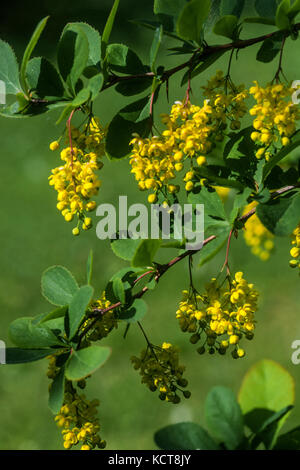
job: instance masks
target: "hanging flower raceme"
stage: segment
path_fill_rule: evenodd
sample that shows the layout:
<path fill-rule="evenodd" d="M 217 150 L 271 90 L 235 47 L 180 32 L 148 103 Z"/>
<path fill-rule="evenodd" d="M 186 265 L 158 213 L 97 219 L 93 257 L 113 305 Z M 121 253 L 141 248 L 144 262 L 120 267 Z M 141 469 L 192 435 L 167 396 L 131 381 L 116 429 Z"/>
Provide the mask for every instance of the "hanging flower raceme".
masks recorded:
<path fill-rule="evenodd" d="M 207 347 L 209 353 L 212 354 L 217 350 L 220 354 L 225 354 L 228 348 L 232 346 L 232 357 L 239 358 L 245 355 L 244 349 L 240 348 L 239 343 L 244 336 L 248 339 L 252 339 L 255 326 L 255 319 L 254 315 L 257 309 L 257 303 L 258 293 L 254 288 L 253 284 L 248 284 L 244 278 L 242 272 L 237 272 L 233 280 L 228 280 L 228 287 L 219 284 L 215 278 L 207 285 L 205 293 L 200 295 L 192 289 L 190 292 L 186 290 L 183 291 L 183 298 L 176 313 L 176 318 L 178 319 L 181 330 L 192 334 L 190 338 L 191 343 L 195 344 L 204 339 L 201 346 L 197 350 L 199 354 L 204 354 Z"/>
<path fill-rule="evenodd" d="M 188 385 L 187 380 L 183 378 L 185 367 L 179 364 L 178 349 L 170 344 L 164 342 L 161 347 L 150 345 L 141 353 L 140 357 L 133 356 L 131 359 L 135 369 L 140 371 L 140 374 L 142 378 L 142 383 L 145 383 L 151 391 L 158 391 L 160 399 L 176 404 L 180 402 L 179 392 L 181 392 L 185 398 L 189 398 L 191 394 L 188 390 L 181 390 Z"/>
<path fill-rule="evenodd" d="M 292 237 L 292 244 L 293 246 L 290 251 L 290 254 L 292 258 L 290 261 L 290 265 L 293 269 L 294 268 L 298 267 L 300 270 L 300 223 L 293 232 Z"/>
<path fill-rule="evenodd" d="M 83 230 L 88 230 L 92 225 L 92 219 L 87 214 L 96 208 L 96 203 L 92 198 L 97 196 L 101 183 L 96 172 L 101 169 L 103 165 L 101 159 L 104 154 L 104 144 L 105 132 L 100 126 L 97 119 L 93 118 L 89 124 L 85 126 L 82 133 L 77 128 L 73 128 L 71 132 L 71 145 L 63 149 L 59 155 L 64 164 L 52 170 L 52 174 L 49 178 L 49 184 L 54 187 L 58 194 L 57 199 L 57 207 L 67 222 L 71 221 L 77 216 L 77 225 L 73 230 L 74 235 L 80 234 L 80 225 Z M 58 142 L 53 142 L 49 145 L 51 150 L 56 150 L 58 147 Z"/>
<path fill-rule="evenodd" d="M 97 407 L 100 405 L 98 400 L 89 401 L 84 394 L 79 394 L 71 381 L 67 380 L 65 382 L 64 402 L 59 412 L 54 418 L 57 424 L 62 430 L 63 444 L 65 449 L 69 449 L 79 444 L 81 450 L 91 450 L 97 447 L 100 449 L 106 448 L 106 442 L 102 440 L 99 434 L 100 428 L 99 421 L 97 417 Z M 48 377 L 54 379 L 60 370 L 56 365 L 56 357 L 51 355 L 49 364 Z M 85 388 L 85 381 L 83 379 L 76 384 L 81 388 Z"/>
<path fill-rule="evenodd" d="M 272 252 L 274 248 L 274 236 L 261 222 L 256 214 L 253 214 L 246 222 L 244 228 L 243 234 L 246 244 L 251 247 L 251 251 L 255 256 L 259 257 L 262 261 L 266 261 L 269 259 Z M 254 201 L 246 207 L 244 213 L 245 214 L 255 207 L 259 204 L 255 201 Z"/>
<path fill-rule="evenodd" d="M 272 154 L 270 147 L 273 145 L 286 146 L 290 143 L 290 137 L 296 132 L 296 123 L 300 116 L 298 107 L 293 102 L 292 95 L 296 90 L 290 86 L 285 84 L 269 84 L 264 88 L 259 85 L 255 80 L 255 86 L 250 88 L 250 93 L 257 102 L 250 110 L 250 115 L 255 116 L 253 123 L 254 130 L 251 136 L 252 140 L 256 142 L 259 147 L 256 153 L 256 157 L 259 158 L 265 157 L 268 161 Z"/>
<path fill-rule="evenodd" d="M 230 91 L 227 95 L 224 90 L 227 81 L 219 71 L 217 76 L 208 82 L 208 86 L 204 88 L 205 100 L 202 107 L 193 105 L 188 101 L 184 103 L 177 101 L 172 107 L 170 114 L 161 115 L 162 123 L 168 128 L 160 135 L 145 139 L 136 134 L 131 142 L 132 150 L 130 161 L 133 173 L 141 190 L 151 190 L 148 200 L 151 204 L 157 201 L 157 195 L 160 191 L 167 199 L 169 194 L 173 194 L 179 192 L 180 186 L 173 182 L 177 175 L 184 170 L 184 164 L 187 159 L 188 164 L 183 177 L 186 191 L 191 191 L 194 186 L 196 168 L 206 164 L 207 157 L 214 147 L 214 142 L 223 140 L 228 119 L 231 123 L 231 128 L 237 129 L 241 118 L 247 110 L 244 103 L 247 93 L 243 86 L 236 89 L 230 82 L 229 87 Z"/>
<path fill-rule="evenodd" d="M 223 71 L 217 71 L 216 75 L 209 80 L 206 86 L 202 87 L 204 96 L 209 102 L 212 108 L 212 118 L 215 126 L 214 131 L 216 136 L 216 140 L 222 141 L 225 135 L 224 132 L 229 122 L 231 130 L 238 130 L 241 126 L 241 119 L 247 114 L 247 107 L 245 101 L 248 96 L 248 91 L 246 90 L 244 85 L 235 86 L 230 78 L 224 76 Z"/>
<path fill-rule="evenodd" d="M 160 190 L 166 197 L 179 191 L 180 187 L 172 182 L 176 177 L 184 168 L 184 161 L 188 158 L 196 158 L 198 167 L 206 163 L 206 156 L 212 148 L 212 144 L 209 139 L 211 133 L 211 129 L 209 124 L 211 111 L 210 105 L 205 104 L 202 108 L 186 103 L 176 102 L 173 106 L 170 115 L 162 115 L 162 122 L 169 128 L 163 132 L 161 136 L 154 136 L 148 139 L 143 139 L 136 134 L 131 142 L 132 150 L 130 161 L 133 173 L 141 190 L 152 190 L 147 200 L 151 203 L 157 202 L 157 194 Z M 190 168 L 185 174 L 184 178 L 186 191 L 190 191 L 193 187 L 194 172 L 192 166 L 192 161 L 190 161 Z"/>
<path fill-rule="evenodd" d="M 114 329 L 118 328 L 118 319 L 115 310 L 109 310 L 102 314 L 98 313 L 96 322 L 94 318 L 90 318 L 85 321 L 81 327 L 82 331 L 86 330 L 88 331 L 85 337 L 87 341 L 96 341 L 100 340 L 105 337 Z M 111 305 L 110 301 L 106 299 L 106 295 L 104 291 L 101 296 L 98 300 L 94 301 L 91 307 L 92 310 L 104 310 L 108 309 Z"/>

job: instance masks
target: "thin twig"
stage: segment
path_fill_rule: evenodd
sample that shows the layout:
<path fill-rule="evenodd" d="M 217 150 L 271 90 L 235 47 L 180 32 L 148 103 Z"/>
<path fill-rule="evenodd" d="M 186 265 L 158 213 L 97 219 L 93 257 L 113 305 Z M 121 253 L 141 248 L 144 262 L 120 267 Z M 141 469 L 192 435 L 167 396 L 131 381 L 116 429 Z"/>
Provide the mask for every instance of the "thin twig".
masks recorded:
<path fill-rule="evenodd" d="M 278 30 L 271 33 L 253 38 L 244 40 L 240 40 L 225 44 L 213 46 L 204 45 L 202 52 L 196 51 L 189 60 L 177 66 L 165 71 L 160 78 L 160 82 L 163 83 L 167 81 L 173 75 L 186 68 L 193 68 L 200 63 L 204 61 L 212 55 L 223 51 L 240 50 L 262 42 L 278 34 Z M 137 79 L 147 79 L 156 77 L 154 72 L 147 72 L 142 74 L 118 76 L 116 75 L 110 75 L 108 81 L 102 90 L 104 90 L 113 86 L 120 82 Z M 294 25 L 294 31 L 300 31 L 300 22 Z M 287 37 L 290 31 L 285 31 L 285 36 Z"/>
<path fill-rule="evenodd" d="M 195 255 L 200 252 L 203 248 L 205 246 L 217 238 L 215 235 L 213 235 L 206 239 L 205 239 L 201 248 L 197 250 L 188 250 L 180 255 L 174 258 L 167 263 L 158 267 L 156 276 L 155 277 L 155 281 L 158 283 L 160 279 L 168 270 L 181 261 L 187 257 Z M 113 310 L 122 306 L 122 302 L 118 302 L 104 309 L 94 309 L 92 313 L 89 314 L 90 317 L 96 317 L 93 322 L 89 325 L 88 330 L 92 327 L 92 325 L 96 322 L 99 315 L 103 315 L 109 311 Z M 278 196 L 286 193 L 292 190 L 300 187 L 300 183 L 299 185 L 290 186 L 286 186 L 280 189 L 273 192 L 271 196 L 272 199 Z M 256 213 L 256 208 L 255 208 L 237 219 L 242 222 L 245 222 L 252 216 Z M 142 297 L 145 293 L 149 291 L 149 287 L 146 286 L 133 296 L 133 299 L 137 299 Z M 227 249 L 227 263 L 224 265 L 228 264 L 229 251 L 229 247 L 232 236 L 232 233 L 234 233 L 234 229 L 232 229 L 231 232 L 230 240 L 228 240 Z M 141 276 L 151 273 L 148 272 Z M 83 333 L 86 334 L 87 330 Z M 138 281 L 136 279 L 135 283 Z"/>

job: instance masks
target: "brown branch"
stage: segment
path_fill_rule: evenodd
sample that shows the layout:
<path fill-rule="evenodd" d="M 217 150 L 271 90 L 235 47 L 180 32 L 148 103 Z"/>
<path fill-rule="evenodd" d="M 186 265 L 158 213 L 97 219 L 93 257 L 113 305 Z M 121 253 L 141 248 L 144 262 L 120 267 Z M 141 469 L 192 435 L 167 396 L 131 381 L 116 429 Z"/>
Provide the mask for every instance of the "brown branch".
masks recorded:
<path fill-rule="evenodd" d="M 211 56 L 216 53 L 224 51 L 231 51 L 243 49 L 262 42 L 272 37 L 278 33 L 278 30 L 271 33 L 254 38 L 236 41 L 234 42 L 221 45 L 211 46 L 207 45 L 203 48 L 202 52 L 196 51 L 189 60 L 177 66 L 165 71 L 160 78 L 162 83 L 167 82 L 170 77 L 176 73 L 186 68 L 190 69 Z M 118 76 L 116 75 L 110 75 L 108 82 L 103 88 L 104 90 L 113 86 L 121 82 L 136 79 L 140 79 L 155 78 L 155 72 L 147 72 L 142 74 Z M 300 22 L 294 25 L 294 31 L 300 31 Z M 289 31 L 285 31 L 285 37 L 288 37 L 290 33 Z"/>
<path fill-rule="evenodd" d="M 292 190 L 296 189 L 300 187 L 300 185 L 295 185 L 291 186 L 286 186 L 273 192 L 271 195 L 271 199 L 273 199 Z M 256 208 L 254 208 L 239 218 L 238 220 L 245 223 L 250 217 L 256 213 Z"/>
<path fill-rule="evenodd" d="M 203 244 L 200 249 L 196 250 L 188 250 L 180 255 L 176 257 L 171 260 L 166 264 L 158 266 L 156 273 L 155 280 L 158 283 L 161 277 L 172 267 L 187 257 L 190 257 L 200 252 L 202 248 L 217 238 L 214 234 L 208 238 L 204 240 Z M 90 318 L 94 318 L 93 322 L 80 334 L 80 339 L 90 330 L 97 321 L 99 317 L 99 315 L 103 315 L 108 312 L 122 306 L 122 302 L 118 302 L 104 309 L 94 309 L 92 313 L 89 314 Z M 292 186 L 286 186 L 280 189 L 275 191 L 271 194 L 271 199 L 275 198 L 292 190 L 300 187 L 300 185 L 296 185 Z M 242 222 L 246 222 L 249 218 L 255 214 L 257 208 L 253 208 L 253 209 L 244 215 L 237 219 Z M 142 297 L 145 293 L 149 291 L 149 287 L 145 286 L 137 293 L 133 297 L 134 299 L 138 299 Z M 232 229 L 229 237 L 227 247 L 226 256 L 227 264 L 225 261 L 224 267 L 227 266 L 228 268 L 229 247 L 232 236 L 234 230 Z M 136 284 L 146 275 L 155 272 L 152 270 L 146 272 L 140 276 L 134 281 L 134 285 Z"/>
<path fill-rule="evenodd" d="M 217 237 L 213 235 L 206 239 L 203 243 L 202 247 L 198 250 L 189 250 L 171 260 L 171 261 L 164 265 L 160 265 L 157 270 L 157 273 L 154 280 L 158 283 L 161 277 L 173 266 L 185 258 L 194 255 L 200 251 L 205 246 L 215 239 Z M 121 306 L 121 302 L 117 302 L 117 303 L 110 306 L 104 309 L 94 309 L 90 317 L 100 314 L 102 315 L 112 310 Z M 135 299 L 141 298 L 149 289 L 146 285 L 145 287 L 132 297 Z M 135 280 L 134 283 L 135 285 L 141 278 L 141 276 Z M 153 272 L 154 271 L 149 271 L 143 275 L 145 275 Z"/>

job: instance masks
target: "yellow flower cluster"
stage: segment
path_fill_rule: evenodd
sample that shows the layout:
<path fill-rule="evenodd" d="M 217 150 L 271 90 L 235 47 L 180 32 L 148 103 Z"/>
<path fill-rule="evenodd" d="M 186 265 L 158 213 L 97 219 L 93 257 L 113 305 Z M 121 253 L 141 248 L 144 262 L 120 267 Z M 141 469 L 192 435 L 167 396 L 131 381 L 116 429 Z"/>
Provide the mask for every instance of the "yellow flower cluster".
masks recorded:
<path fill-rule="evenodd" d="M 293 246 L 290 251 L 290 255 L 294 258 L 290 261 L 290 265 L 293 269 L 294 268 L 298 267 L 300 270 L 300 223 L 293 232 L 292 237 L 292 244 Z"/>
<path fill-rule="evenodd" d="M 81 444 L 81 450 L 91 450 L 97 447 L 101 449 L 105 448 L 106 442 L 102 440 L 99 434 L 100 427 L 98 418 L 97 417 L 97 408 L 99 404 L 98 400 L 88 401 L 84 394 L 78 394 L 70 381 L 66 381 L 64 400 L 64 403 L 59 412 L 55 418 L 58 426 L 62 428 L 62 433 L 65 449 L 70 449 L 74 446 Z"/>
<path fill-rule="evenodd" d="M 118 323 L 117 316 L 114 310 L 110 310 L 105 313 L 99 316 L 96 322 L 91 318 L 85 321 L 82 327 L 85 330 L 89 325 L 89 324 L 93 323 L 92 327 L 86 336 L 87 341 L 96 341 L 100 340 L 108 335 L 114 328 L 118 328 Z M 94 302 L 93 301 L 92 309 L 97 309 L 102 310 L 106 309 L 110 307 L 111 303 L 106 297 L 105 292 L 103 292 L 100 298 Z"/>
<path fill-rule="evenodd" d="M 59 373 L 60 369 L 56 364 L 56 357 L 55 355 L 52 355 L 47 357 L 48 361 L 49 359 L 47 375 L 48 378 L 53 380 L 57 375 Z"/>
<path fill-rule="evenodd" d="M 254 131 L 251 135 L 252 140 L 256 142 L 260 147 L 255 154 L 258 159 L 265 157 L 268 161 L 272 154 L 268 150 L 272 144 L 275 145 L 278 143 L 286 147 L 290 142 L 290 138 L 296 130 L 296 122 L 300 117 L 298 107 L 293 104 L 292 95 L 295 91 L 292 87 L 285 84 L 269 84 L 264 88 L 260 86 L 256 80 L 254 86 L 250 88 L 250 94 L 254 96 L 256 103 L 250 110 L 250 115 L 255 116 L 253 123 Z"/>
<path fill-rule="evenodd" d="M 274 235 L 263 225 L 255 213 L 246 222 L 244 228 L 243 234 L 246 244 L 251 247 L 251 251 L 254 255 L 258 257 L 263 261 L 267 261 L 270 257 L 270 255 L 274 248 Z M 256 200 L 246 207 L 244 214 L 245 214 L 255 207 L 257 204 Z"/>
<path fill-rule="evenodd" d="M 202 87 L 204 91 L 203 90 L 204 97 L 208 99 L 212 107 L 212 117 L 215 123 L 216 140 L 222 141 L 224 137 L 224 131 L 227 126 L 227 120 L 230 120 L 230 128 L 233 130 L 238 130 L 241 126 L 241 120 L 247 112 L 247 107 L 245 101 L 248 96 L 248 92 L 243 84 L 237 87 L 233 84 L 230 78 L 224 76 L 223 71 L 217 71 L 216 75 L 209 80 L 206 86 Z"/>
<path fill-rule="evenodd" d="M 142 378 L 142 383 L 145 383 L 152 392 L 159 390 L 159 398 L 177 405 L 181 401 L 178 392 L 181 392 L 185 398 L 189 398 L 191 394 L 188 390 L 181 390 L 188 385 L 187 380 L 183 378 L 183 374 L 185 367 L 179 364 L 178 349 L 169 343 L 164 342 L 161 347 L 150 345 L 142 352 L 140 357 L 133 356 L 131 359 L 135 369 L 140 371 L 140 374 Z"/>
<path fill-rule="evenodd" d="M 96 118 L 92 118 L 91 122 L 85 126 L 84 131 L 81 133 L 79 129 L 73 128 L 71 133 L 72 137 L 72 145 L 65 148 L 60 152 L 60 157 L 64 164 L 52 170 L 52 173 L 49 178 L 49 184 L 54 187 L 58 194 L 57 199 L 57 207 L 67 222 L 71 222 L 76 215 L 78 219 L 77 225 L 72 231 L 74 235 L 79 235 L 80 231 L 79 229 L 80 223 L 83 230 L 88 230 L 92 225 L 92 219 L 85 213 L 93 211 L 96 207 L 96 203 L 92 198 L 97 195 L 101 184 L 96 172 L 102 168 L 103 164 L 100 160 L 104 153 L 104 140 L 105 134 Z M 56 150 L 59 146 L 58 142 L 53 142 L 49 145 L 51 150 Z"/>
<path fill-rule="evenodd" d="M 177 193 L 181 187 L 171 182 L 177 177 L 175 175 L 184 169 L 184 160 L 189 157 L 197 157 L 197 165 L 201 166 L 206 163 L 206 156 L 212 148 L 212 144 L 209 138 L 212 132 L 210 121 L 211 108 L 206 102 L 202 108 L 187 103 L 177 102 L 172 107 L 170 115 L 162 115 L 162 122 L 167 125 L 168 129 L 164 131 L 161 136 L 155 136 L 145 139 L 143 139 L 136 134 L 130 143 L 133 147 L 130 159 L 130 163 L 132 167 L 131 172 L 135 175 L 138 185 L 141 190 L 151 190 L 152 192 L 147 199 L 151 203 L 156 202 L 157 198 L 157 193 L 160 191 L 165 195 Z M 192 167 L 185 174 L 184 178 L 186 191 L 190 191 L 193 187 L 194 171 Z"/>
<path fill-rule="evenodd" d="M 135 176 L 140 190 L 152 190 L 147 200 L 151 203 L 156 203 L 158 191 L 162 193 L 167 199 L 168 195 L 179 192 L 180 186 L 172 182 L 180 172 L 184 171 L 184 163 L 187 158 L 190 162 L 189 168 L 185 173 L 183 179 L 186 191 L 192 191 L 195 181 L 195 168 L 205 165 L 207 156 L 213 149 L 215 141 L 224 140 L 224 130 L 227 126 L 226 119 L 231 120 L 231 127 L 237 130 L 240 126 L 240 119 L 247 111 L 244 103 L 247 93 L 244 87 L 235 88 L 231 85 L 230 92 L 225 93 L 226 81 L 221 72 L 218 72 L 216 77 L 209 81 L 204 93 L 207 98 L 204 102 L 202 107 L 193 105 L 189 102 L 183 103 L 178 101 L 172 106 L 170 114 L 165 114 L 161 116 L 163 124 L 168 128 L 159 136 L 154 136 L 144 139 L 135 134 L 131 142 L 132 150 L 130 159 L 131 171 Z"/>
<path fill-rule="evenodd" d="M 245 351 L 239 347 L 239 342 L 244 336 L 248 339 L 252 339 L 255 326 L 255 322 L 254 315 L 257 309 L 257 302 L 258 294 L 252 284 L 248 284 L 244 278 L 242 272 L 237 272 L 232 280 L 230 278 L 228 288 L 219 285 L 218 281 L 214 277 L 206 287 L 206 291 L 202 296 L 194 291 L 183 290 L 183 298 L 176 313 L 176 317 L 179 321 L 179 324 L 182 331 L 192 333 L 190 340 L 193 345 L 200 341 L 202 336 L 204 336 L 204 342 L 197 350 L 199 354 L 204 354 L 207 345 L 209 353 L 212 354 L 217 350 L 220 354 L 225 354 L 227 349 L 233 345 L 232 355 L 235 359 L 245 356 Z"/>

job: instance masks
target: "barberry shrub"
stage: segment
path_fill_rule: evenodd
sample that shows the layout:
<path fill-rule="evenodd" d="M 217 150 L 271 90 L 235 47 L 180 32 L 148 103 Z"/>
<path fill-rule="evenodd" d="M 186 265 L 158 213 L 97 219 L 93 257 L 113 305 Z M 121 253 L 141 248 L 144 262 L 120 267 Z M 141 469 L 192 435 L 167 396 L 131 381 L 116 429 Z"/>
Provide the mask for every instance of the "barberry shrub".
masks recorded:
<path fill-rule="evenodd" d="M 101 183 L 99 175 L 107 157 L 118 167 L 118 160 L 128 158 L 128 167 L 139 191 L 145 191 L 147 204 L 160 203 L 166 207 L 187 202 L 193 206 L 205 204 L 205 240 L 199 250 L 184 250 L 186 239 L 175 240 L 174 227 L 170 239 L 125 239 L 119 234 L 110 242 L 114 254 L 127 261 L 129 266 L 114 274 L 98 295 L 91 285 L 93 254 L 88 257 L 86 283 L 82 287 L 64 266 L 52 266 L 42 274 L 42 294 L 55 307 L 50 313 L 16 319 L 10 326 L 10 337 L 16 347 L 7 349 L 7 364 L 23 363 L 48 358 L 49 405 L 62 432 L 64 449 L 79 445 L 82 450 L 101 449 L 106 445 L 97 414 L 98 401 L 88 399 L 82 392 L 93 372 L 104 364 L 110 355 L 110 348 L 100 342 L 121 324 L 125 326 L 125 337 L 132 324 L 137 325 L 145 339 L 145 349 L 131 360 L 143 383 L 163 401 L 174 404 L 191 396 L 177 347 L 164 337 L 159 345 L 152 344 L 141 323 L 148 308 L 143 298 L 173 266 L 186 260 L 189 267 L 189 278 L 183 288 L 183 299 L 174 310 L 174 319 L 200 354 L 231 354 L 233 359 L 244 358 L 248 341 L 254 338 L 258 316 L 259 288 L 244 278 L 242 259 L 238 273 L 230 271 L 230 250 L 232 238 L 242 235 L 255 256 L 266 262 L 274 249 L 274 237 L 291 237 L 290 266 L 300 269 L 300 206 L 299 161 L 293 152 L 300 145 L 298 91 L 283 70 L 284 53 L 288 40 L 297 41 L 300 26 L 295 19 L 300 11 L 300 1 L 255 0 L 256 17 L 243 18 L 244 0 L 179 0 L 171 4 L 168 0 L 154 0 L 155 20 L 135 21 L 154 32 L 148 61 L 145 65 L 135 52 L 126 45 L 109 42 L 119 2 L 115 0 L 102 34 L 86 23 L 67 23 L 58 42 L 56 66 L 44 57 L 32 57 L 35 47 L 48 21 L 48 16 L 38 24 L 24 53 L 20 69 L 12 48 L 0 40 L 0 76 L 12 101 L 0 108 L 1 115 L 8 118 L 37 117 L 43 113 L 61 108 L 56 141 L 49 143 L 55 161 L 48 182 L 57 193 L 57 208 L 76 236 L 93 227 L 93 213 Z M 253 85 L 249 88 L 232 80 L 231 71 L 243 49 L 259 45 L 257 59 L 261 64 L 277 60 L 277 71 L 266 84 L 252 76 Z M 108 87 L 127 97 L 144 94 L 143 98 L 133 99 L 107 123 L 93 114 L 93 104 Z M 206 286 L 197 286 L 193 279 L 193 260 L 196 253 L 201 267 L 210 260 L 225 246 L 225 263 Z M 178 100 L 161 117 L 161 123 L 154 121 L 154 109 L 162 94 L 167 93 L 172 76 L 183 71 Z M 291 408 L 289 403 L 257 424 L 253 443 L 247 441 L 246 448 L 255 448 Z M 178 64 L 169 70 L 159 63 L 159 48 L 168 35 L 178 42 L 170 51 L 177 58 Z M 202 85 L 203 102 L 192 103 L 193 79 L 210 67 L 215 69 L 212 78 Z M 242 39 L 244 23 L 274 26 L 270 34 Z M 243 424 L 241 414 L 229 392 L 216 390 L 208 401 L 218 400 L 219 393 L 233 407 L 241 437 Z M 222 431 L 222 416 L 212 419 L 215 433 L 230 448 L 242 448 L 244 440 L 227 442 Z M 227 42 L 209 46 L 205 38 L 210 28 Z M 166 248 L 175 248 L 179 253 L 168 262 L 159 262 L 159 255 Z M 218 69 L 218 59 L 228 54 L 228 68 L 224 71 Z M 80 126 L 71 123 L 75 114 L 82 117 Z M 160 433 L 157 442 L 163 447 Z"/>

